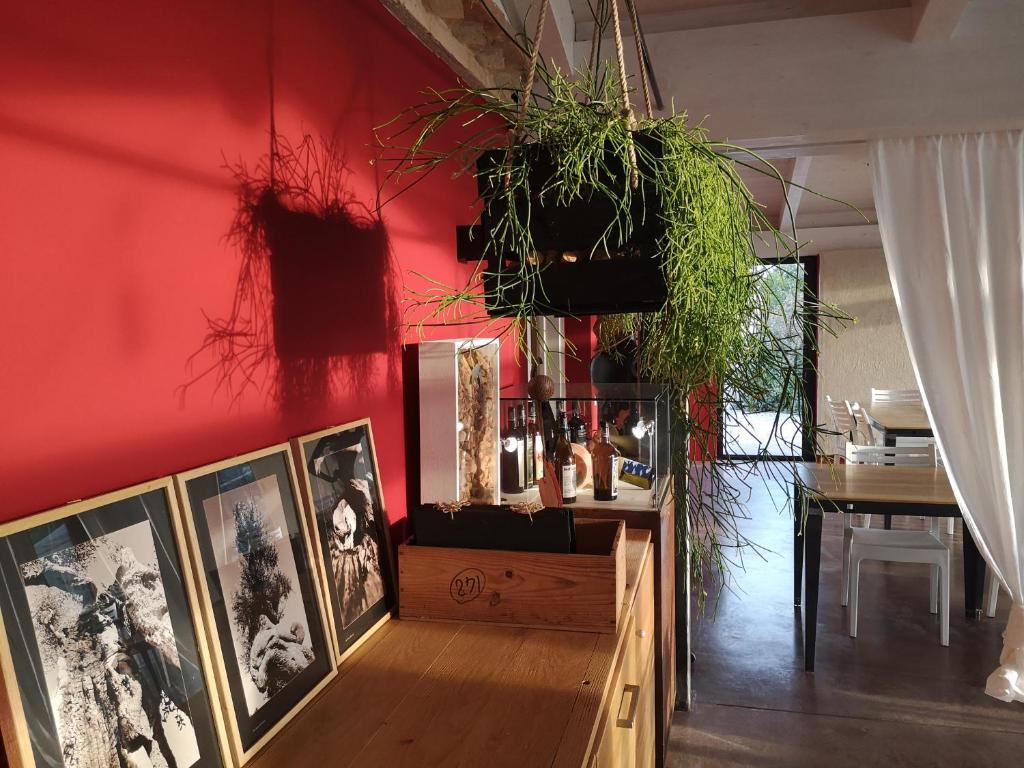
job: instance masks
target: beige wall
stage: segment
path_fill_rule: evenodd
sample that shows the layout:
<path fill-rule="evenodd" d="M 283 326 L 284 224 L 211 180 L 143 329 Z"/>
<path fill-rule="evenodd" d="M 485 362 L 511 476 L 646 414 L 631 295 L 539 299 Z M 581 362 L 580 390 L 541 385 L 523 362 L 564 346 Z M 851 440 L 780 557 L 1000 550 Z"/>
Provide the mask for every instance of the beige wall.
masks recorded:
<path fill-rule="evenodd" d="M 834 398 L 869 403 L 871 387 L 890 388 L 917 388 L 916 382 L 891 287 L 882 250 L 858 250 L 820 254 L 820 297 L 822 301 L 832 303 L 856 318 L 856 323 L 849 325 L 836 338 L 823 334 L 819 362 L 818 406 L 819 422 L 829 423 L 824 399 L 827 394 Z"/>

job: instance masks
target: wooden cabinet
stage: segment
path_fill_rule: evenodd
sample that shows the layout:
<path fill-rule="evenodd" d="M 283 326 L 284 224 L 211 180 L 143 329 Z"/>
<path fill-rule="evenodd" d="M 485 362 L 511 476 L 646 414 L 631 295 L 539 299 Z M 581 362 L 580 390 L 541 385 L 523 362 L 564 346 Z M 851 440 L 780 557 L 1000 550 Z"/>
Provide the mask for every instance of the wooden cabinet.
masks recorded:
<path fill-rule="evenodd" d="M 247 768 L 301 768 L 463 766 L 505 767 L 542 766 L 564 768 L 653 766 L 655 760 L 653 609 L 653 552 L 648 531 L 626 530 L 625 558 L 626 587 L 616 634 L 515 627 L 485 623 L 389 620 L 342 665 L 335 680 L 254 759 Z"/>
<path fill-rule="evenodd" d="M 590 764 L 594 768 L 612 768 L 653 767 L 655 763 L 655 697 L 653 563 L 649 563 L 641 572 L 637 591 L 624 632 L 623 646 L 615 667 L 607 703 L 599 726 L 601 730 Z"/>
<path fill-rule="evenodd" d="M 655 689 L 656 765 L 663 766 L 677 694 L 675 584 L 675 537 L 674 504 L 670 497 L 659 506 L 633 504 L 620 493 L 620 501 L 613 503 L 582 503 L 574 506 L 574 513 L 582 517 L 623 519 L 629 529 L 650 531 L 654 548 L 653 563 L 648 575 L 653 581 L 653 602 L 645 605 L 651 612 L 645 622 L 638 621 L 639 631 L 649 632 L 654 649 L 655 659 Z M 642 587 L 637 599 L 647 593 Z"/>
<path fill-rule="evenodd" d="M 647 676 L 641 686 L 637 718 L 637 722 L 642 725 L 637 729 L 636 764 L 637 768 L 654 768 L 656 761 L 656 751 L 657 732 L 655 722 L 656 702 L 655 689 L 655 671 L 652 664 L 647 670 Z"/>

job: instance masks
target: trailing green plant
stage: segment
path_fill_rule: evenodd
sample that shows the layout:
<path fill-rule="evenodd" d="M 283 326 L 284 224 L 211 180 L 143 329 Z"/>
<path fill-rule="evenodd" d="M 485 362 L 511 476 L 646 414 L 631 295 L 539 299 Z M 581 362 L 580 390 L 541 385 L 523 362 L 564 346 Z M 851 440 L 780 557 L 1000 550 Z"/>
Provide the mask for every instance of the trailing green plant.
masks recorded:
<path fill-rule="evenodd" d="M 758 252 L 758 240 L 777 260 L 794 259 L 799 255 L 796 239 L 782 233 L 745 185 L 739 169 L 765 174 L 784 187 L 788 183 L 770 163 L 743 148 L 712 140 L 702 124 L 691 124 L 684 113 L 634 119 L 622 68 L 597 64 L 570 77 L 558 71 L 539 70 L 543 93 L 464 88 L 430 92 L 426 100 L 377 130 L 393 179 L 427 172 L 454 160 L 465 173 L 485 151 L 499 150 L 504 160 L 476 170 L 489 226 L 482 260 L 465 286 L 446 286 L 424 275 L 426 287 L 408 290 L 406 301 L 417 325 L 481 324 L 486 334 L 510 334 L 529 356 L 522 331 L 532 317 L 546 314 L 545 260 L 536 253 L 530 224 L 539 207 L 599 200 L 610 202 L 615 214 L 587 258 L 637 258 L 623 246 L 650 217 L 658 216 L 662 231 L 655 248 L 669 293 L 660 311 L 603 316 L 599 328 L 600 347 L 614 356 L 625 339 L 635 340 L 640 378 L 661 384 L 675 404 L 674 465 L 677 476 L 691 478 L 688 504 L 676 496 L 678 542 L 686 542 L 702 605 L 710 583 L 724 578 L 730 563 L 741 562 L 744 552 L 758 549 L 738 527 L 750 477 L 790 479 L 787 468 L 767 461 L 741 465 L 718 452 L 717 414 L 733 414 L 744 405 L 773 403 L 776 427 L 792 413 L 811 413 L 802 373 L 804 348 L 816 345 L 819 333 L 833 333 L 849 318 L 833 306 L 805 306 L 796 296 L 804 288 L 798 279 L 787 296 Z M 487 257 L 494 255 L 518 264 L 513 275 L 503 274 L 497 293 L 485 285 Z M 549 154 L 555 169 L 539 190 L 529 170 L 539 148 Z M 508 305 L 507 320 L 488 317 L 487 306 Z M 707 458 L 695 467 L 687 460 L 694 446 Z M 643 196 L 639 221 L 635 196 Z M 768 444 L 758 458 L 767 458 Z"/>

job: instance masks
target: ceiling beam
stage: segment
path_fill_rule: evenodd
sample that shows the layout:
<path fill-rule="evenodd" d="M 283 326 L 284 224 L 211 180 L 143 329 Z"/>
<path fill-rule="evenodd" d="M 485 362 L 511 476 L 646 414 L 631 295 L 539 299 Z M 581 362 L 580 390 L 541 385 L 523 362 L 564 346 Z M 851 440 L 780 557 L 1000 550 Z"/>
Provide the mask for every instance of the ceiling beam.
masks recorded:
<path fill-rule="evenodd" d="M 556 66 L 564 72 L 572 70 L 575 64 L 574 50 L 575 46 L 574 42 L 576 27 L 574 16 L 569 0 L 549 0 L 549 7 L 542 40 L 540 54 L 549 67 Z M 497 0 L 505 11 L 513 34 L 524 34 L 532 39 L 535 35 L 537 14 L 541 3 L 531 0 Z"/>
<path fill-rule="evenodd" d="M 381 0 L 382 4 L 400 21 L 430 50 L 441 59 L 461 78 L 472 87 L 489 87 L 493 85 L 491 73 L 477 61 L 475 54 L 469 47 L 456 38 L 446 20 L 452 18 L 450 14 L 438 15 L 432 8 L 425 5 L 424 0 Z"/>
<path fill-rule="evenodd" d="M 748 0 L 744 2 L 717 4 L 656 13 L 642 13 L 644 31 L 648 34 L 785 20 L 789 19 L 883 10 L 910 6 L 910 0 L 789 0 L 783 3 L 776 0 Z M 577 20 L 576 41 L 589 41 L 594 35 L 595 23 L 588 12 L 587 17 Z M 629 24 L 624 24 L 623 35 L 632 35 L 632 30 Z M 606 30 L 606 36 L 612 35 L 611 30 Z"/>
<path fill-rule="evenodd" d="M 880 232 L 877 224 L 857 224 L 859 225 L 820 227 L 801 227 L 797 233 L 801 254 L 806 255 L 827 252 L 850 250 L 877 249 L 882 247 Z M 781 254 L 771 233 L 762 232 L 755 234 L 754 241 L 755 251 L 760 258 L 767 259 L 776 258 Z"/>
<path fill-rule="evenodd" d="M 913 42 L 943 40 L 950 40 L 970 0 L 913 0 L 912 33 L 911 38 Z"/>
<path fill-rule="evenodd" d="M 780 213 L 779 230 L 790 234 L 796 230 L 796 220 L 807 183 L 812 160 L 812 155 L 803 155 L 795 159 L 792 171 L 786 186 L 785 200 Z"/>

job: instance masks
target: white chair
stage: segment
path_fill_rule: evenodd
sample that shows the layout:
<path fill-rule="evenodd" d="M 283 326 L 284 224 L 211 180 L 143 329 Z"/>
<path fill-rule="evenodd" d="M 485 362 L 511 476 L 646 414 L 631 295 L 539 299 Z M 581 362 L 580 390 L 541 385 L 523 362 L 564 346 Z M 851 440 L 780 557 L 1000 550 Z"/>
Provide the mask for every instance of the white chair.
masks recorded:
<path fill-rule="evenodd" d="M 922 401 L 920 390 L 916 389 L 882 389 L 871 387 L 871 399 L 872 403 L 890 402 L 899 403 L 918 403 Z"/>
<path fill-rule="evenodd" d="M 878 446 L 884 446 L 884 435 L 877 433 L 872 427 L 866 411 L 861 406 L 859 402 L 855 402 L 851 404 L 847 401 L 847 404 L 854 416 L 856 422 L 859 441 L 862 444 Z"/>
<path fill-rule="evenodd" d="M 1000 586 L 1000 582 L 995 577 L 991 569 L 988 569 L 986 575 L 986 587 L 987 591 L 986 610 L 987 617 L 995 617 L 997 611 Z"/>
<path fill-rule="evenodd" d="M 854 441 L 857 428 L 857 422 L 852 412 L 848 401 L 834 401 L 830 396 L 826 395 L 826 403 L 829 410 L 834 432 L 837 433 L 836 437 L 843 440 L 843 447 L 836 446 L 834 457 L 839 458 L 845 455 L 845 442 Z"/>
<path fill-rule="evenodd" d="M 856 444 L 877 445 L 884 445 L 884 441 L 877 437 L 868 420 L 864 411 L 858 402 L 844 401 L 846 408 L 851 414 L 855 423 L 852 442 Z M 862 527 L 869 528 L 871 524 L 871 514 L 862 514 Z M 853 527 L 851 522 L 847 527 Z M 844 586 L 844 595 L 847 590 Z"/>
<path fill-rule="evenodd" d="M 924 447 L 898 448 L 883 446 L 851 444 L 847 444 L 845 456 L 847 463 L 856 464 L 915 466 L 927 466 L 934 465 L 934 447 Z M 849 600 L 850 550 L 853 530 L 852 517 L 844 514 L 844 530 L 842 572 L 842 595 L 841 604 L 847 607 Z M 864 528 L 870 528 L 871 515 L 864 515 L 865 521 Z M 938 534 L 938 520 L 934 519 L 932 525 L 932 530 Z"/>
<path fill-rule="evenodd" d="M 875 430 L 871 424 L 871 419 L 867 411 L 861 407 L 859 403 L 853 403 L 851 408 L 858 423 L 858 427 L 867 438 L 867 443 L 881 447 L 885 444 L 884 433 Z M 873 402 L 920 402 L 920 390 L 880 390 L 872 388 Z M 934 438 L 897 438 L 897 444 L 902 446 L 917 447 L 936 446 Z M 955 519 L 951 517 L 946 520 L 946 532 L 951 538 L 955 533 Z M 940 454 L 936 453 L 936 463 L 939 467 L 944 465 Z"/>
<path fill-rule="evenodd" d="M 928 564 L 930 568 L 929 601 L 931 613 L 938 612 L 940 617 L 940 645 L 949 645 L 949 607 L 950 551 L 938 538 L 938 518 L 933 518 L 931 531 L 898 531 L 844 527 L 844 565 L 843 579 L 844 605 L 850 604 L 850 637 L 857 637 L 860 564 L 865 560 Z M 899 466 L 935 466 L 934 446 L 906 447 L 864 446 L 848 444 L 846 454 L 847 463 Z"/>

